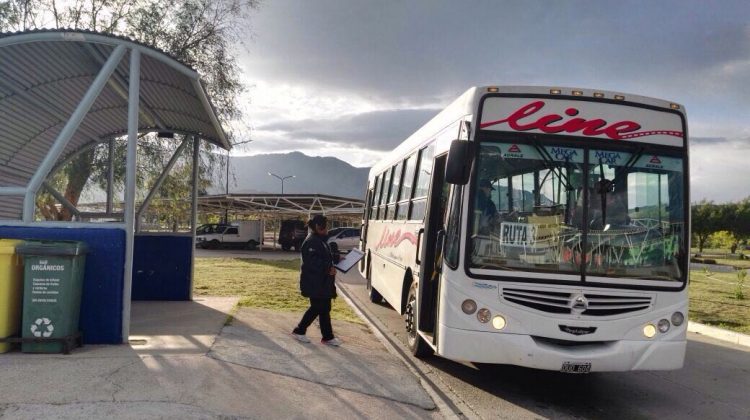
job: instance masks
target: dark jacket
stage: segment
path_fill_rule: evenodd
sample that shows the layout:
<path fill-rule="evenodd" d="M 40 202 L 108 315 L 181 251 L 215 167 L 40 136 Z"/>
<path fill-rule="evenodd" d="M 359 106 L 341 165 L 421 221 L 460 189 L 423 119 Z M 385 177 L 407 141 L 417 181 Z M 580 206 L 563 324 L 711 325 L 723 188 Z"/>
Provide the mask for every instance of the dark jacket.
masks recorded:
<path fill-rule="evenodd" d="M 335 277 L 327 274 L 334 263 L 334 258 L 326 242 L 325 237 L 321 237 L 315 234 L 309 234 L 302 245 L 302 259 L 300 281 L 300 288 L 302 296 L 309 298 L 336 298 Z"/>

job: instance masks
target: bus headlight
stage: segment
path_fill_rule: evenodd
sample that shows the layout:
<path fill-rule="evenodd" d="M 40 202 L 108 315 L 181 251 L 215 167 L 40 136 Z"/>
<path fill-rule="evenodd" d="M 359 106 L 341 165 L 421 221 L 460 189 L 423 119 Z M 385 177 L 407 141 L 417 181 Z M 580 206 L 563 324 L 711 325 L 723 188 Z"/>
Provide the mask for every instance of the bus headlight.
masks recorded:
<path fill-rule="evenodd" d="M 465 314 L 470 315 L 474 313 L 477 309 L 477 305 L 476 302 L 470 299 L 469 299 L 462 301 L 461 308 L 462 310 Z"/>
<path fill-rule="evenodd" d="M 504 317 L 500 315 L 496 315 L 492 320 L 493 327 L 498 330 L 500 330 L 504 329 L 507 324 L 505 319 Z"/>
<path fill-rule="evenodd" d="M 656 328 L 653 324 L 648 324 L 643 327 L 643 333 L 645 337 L 649 338 L 653 338 L 656 334 L 657 329 Z"/>
<path fill-rule="evenodd" d="M 665 319 L 661 319 L 658 323 L 657 325 L 658 329 L 661 333 L 666 333 L 670 328 L 670 324 L 669 320 Z"/>
<path fill-rule="evenodd" d="M 684 321 L 684 315 L 680 312 L 674 312 L 671 317 L 671 321 L 674 326 L 680 326 Z"/>
<path fill-rule="evenodd" d="M 490 321 L 491 317 L 491 313 L 489 309 L 485 308 L 481 308 L 477 313 L 477 319 L 482 323 L 486 323 Z"/>

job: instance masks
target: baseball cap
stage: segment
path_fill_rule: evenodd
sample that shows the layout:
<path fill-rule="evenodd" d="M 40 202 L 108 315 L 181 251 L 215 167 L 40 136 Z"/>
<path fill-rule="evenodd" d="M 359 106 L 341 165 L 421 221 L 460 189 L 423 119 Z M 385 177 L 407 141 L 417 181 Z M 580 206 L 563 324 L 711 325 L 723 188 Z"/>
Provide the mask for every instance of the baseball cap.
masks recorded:
<path fill-rule="evenodd" d="M 490 181 L 486 179 L 484 179 L 480 181 L 479 186 L 481 188 L 488 188 L 491 190 L 495 190 L 495 189 Z"/>

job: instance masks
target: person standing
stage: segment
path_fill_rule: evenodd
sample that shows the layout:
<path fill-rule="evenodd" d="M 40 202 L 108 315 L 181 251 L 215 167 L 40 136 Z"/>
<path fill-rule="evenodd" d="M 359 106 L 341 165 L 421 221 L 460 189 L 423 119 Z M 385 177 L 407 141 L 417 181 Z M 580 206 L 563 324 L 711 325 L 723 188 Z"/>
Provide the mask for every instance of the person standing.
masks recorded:
<path fill-rule="evenodd" d="M 333 346 L 340 346 L 342 341 L 334 336 L 330 318 L 331 304 L 332 299 L 336 297 L 335 278 L 336 268 L 334 267 L 335 259 L 327 243 L 327 219 L 321 215 L 316 215 L 307 222 L 310 233 L 302 244 L 302 259 L 300 279 L 300 289 L 302 296 L 310 299 L 310 305 L 297 326 L 292 332 L 292 336 L 300 342 L 309 343 L 310 341 L 306 334 L 307 329 L 317 316 L 319 321 L 322 337 L 321 343 Z"/>

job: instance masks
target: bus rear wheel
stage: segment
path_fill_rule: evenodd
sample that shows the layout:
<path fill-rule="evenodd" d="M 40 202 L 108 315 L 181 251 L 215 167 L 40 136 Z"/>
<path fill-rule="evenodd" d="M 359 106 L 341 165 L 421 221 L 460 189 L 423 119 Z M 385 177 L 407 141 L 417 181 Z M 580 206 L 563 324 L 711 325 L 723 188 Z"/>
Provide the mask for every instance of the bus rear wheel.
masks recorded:
<path fill-rule="evenodd" d="M 419 334 L 417 330 L 417 316 L 418 312 L 417 299 L 417 283 L 413 282 L 410 288 L 404 313 L 404 320 L 406 325 L 407 339 L 407 345 L 414 356 L 419 358 L 426 357 L 432 354 L 434 352 Z"/>

